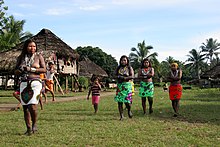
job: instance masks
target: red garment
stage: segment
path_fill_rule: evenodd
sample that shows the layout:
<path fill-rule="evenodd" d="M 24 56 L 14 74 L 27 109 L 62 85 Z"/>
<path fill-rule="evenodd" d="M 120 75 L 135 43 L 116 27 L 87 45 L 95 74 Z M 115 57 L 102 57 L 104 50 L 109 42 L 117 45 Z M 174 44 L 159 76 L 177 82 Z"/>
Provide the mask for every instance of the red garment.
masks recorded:
<path fill-rule="evenodd" d="M 170 85 L 169 88 L 169 94 L 170 100 L 174 100 L 179 99 L 177 100 L 181 99 L 182 93 L 182 85 L 181 84 L 178 84 L 174 85 Z"/>

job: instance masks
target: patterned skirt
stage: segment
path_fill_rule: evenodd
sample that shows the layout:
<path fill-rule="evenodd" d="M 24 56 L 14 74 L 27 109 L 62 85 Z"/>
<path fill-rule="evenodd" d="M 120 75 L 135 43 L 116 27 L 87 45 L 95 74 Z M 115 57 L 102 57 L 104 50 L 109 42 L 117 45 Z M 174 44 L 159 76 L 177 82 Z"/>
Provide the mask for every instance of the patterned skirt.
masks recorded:
<path fill-rule="evenodd" d="M 142 97 L 149 97 L 153 98 L 154 92 L 154 87 L 153 82 L 145 82 L 141 81 L 140 83 L 139 96 Z"/>
<path fill-rule="evenodd" d="M 30 80 L 22 82 L 21 81 L 20 88 L 20 96 L 21 104 L 24 105 L 34 104 L 38 104 L 42 88 L 42 85 L 41 80 L 35 79 L 34 80 Z"/>
<path fill-rule="evenodd" d="M 131 82 L 124 82 L 122 83 L 118 83 L 117 85 L 117 89 L 115 98 L 114 98 L 116 102 L 131 103 L 132 103 L 132 86 Z"/>
<path fill-rule="evenodd" d="M 170 100 L 174 100 L 178 99 L 179 100 L 181 98 L 182 94 L 182 85 L 180 84 L 176 84 L 178 85 L 170 85 L 169 88 L 169 94 Z"/>

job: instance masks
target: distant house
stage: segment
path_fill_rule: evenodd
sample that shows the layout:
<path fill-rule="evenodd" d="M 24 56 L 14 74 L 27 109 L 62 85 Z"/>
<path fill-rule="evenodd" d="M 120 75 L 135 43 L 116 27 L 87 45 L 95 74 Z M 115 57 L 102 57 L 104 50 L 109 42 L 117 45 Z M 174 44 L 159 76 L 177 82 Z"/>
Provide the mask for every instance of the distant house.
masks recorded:
<path fill-rule="evenodd" d="M 79 75 L 82 76 L 89 77 L 90 79 L 93 75 L 98 76 L 104 77 L 108 77 L 108 75 L 105 70 L 104 70 L 99 66 L 93 62 L 88 58 L 84 58 L 83 60 L 79 62 Z"/>
<path fill-rule="evenodd" d="M 55 67 L 57 71 L 57 73 L 60 73 L 60 76 L 65 76 L 66 78 L 66 90 L 68 87 L 68 81 L 67 77 L 70 76 L 74 77 L 75 80 L 79 87 L 79 84 L 76 77 L 81 76 L 91 77 L 92 75 L 96 75 L 105 77 L 108 76 L 106 72 L 99 66 L 97 65 L 87 58 L 82 61 L 78 64 L 79 55 L 78 53 L 48 29 L 42 29 L 40 32 L 32 37 L 30 38 L 32 39 L 36 42 L 38 50 L 37 52 L 43 55 L 44 58 L 46 63 L 50 62 L 52 61 L 55 65 Z M 0 84 L 4 84 L 5 87 L 7 87 L 6 81 L 10 80 L 11 81 L 10 79 L 14 79 L 14 71 L 17 59 L 21 52 L 24 44 L 24 42 L 22 42 L 10 50 L 9 51 L 1 52 L 0 55 L 0 77 L 4 82 L 0 83 Z M 75 83 L 73 84 L 72 82 L 72 86 L 76 84 Z"/>
<path fill-rule="evenodd" d="M 30 38 L 32 39 L 36 42 L 38 50 L 39 51 L 37 52 L 42 54 L 44 58 L 46 63 L 50 62 L 52 61 L 55 65 L 56 70 L 57 68 L 57 72 L 62 73 L 62 75 L 67 75 L 65 76 L 72 75 L 78 75 L 78 66 L 77 61 L 79 57 L 79 55 L 77 52 L 64 42 L 58 37 L 49 30 L 47 29 L 42 29 L 38 34 Z M 10 50 L 5 52 L 1 52 L 0 55 L 0 76 L 5 77 L 7 81 L 8 79 L 13 78 L 14 71 L 17 59 L 17 58 L 20 54 L 22 50 L 24 42 L 22 42 Z"/>
<path fill-rule="evenodd" d="M 201 76 L 201 80 L 202 78 L 204 82 L 204 86 L 209 87 L 220 87 L 220 63 L 218 63 L 218 64 L 209 70 L 207 71 L 202 75 Z"/>

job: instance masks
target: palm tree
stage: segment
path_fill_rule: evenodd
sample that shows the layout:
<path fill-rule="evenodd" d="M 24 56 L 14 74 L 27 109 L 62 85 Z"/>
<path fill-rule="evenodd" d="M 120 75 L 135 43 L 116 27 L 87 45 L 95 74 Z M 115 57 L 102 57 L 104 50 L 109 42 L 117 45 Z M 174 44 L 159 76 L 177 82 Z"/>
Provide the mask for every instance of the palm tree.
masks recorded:
<path fill-rule="evenodd" d="M 201 68 L 204 63 L 203 61 L 206 59 L 206 54 L 201 54 L 201 52 L 199 52 L 195 49 L 191 49 L 193 50 L 189 51 L 188 59 L 185 61 L 190 63 L 186 64 L 186 67 L 190 67 L 188 68 L 193 69 L 196 71 L 197 78 L 200 79 L 200 74 Z"/>
<path fill-rule="evenodd" d="M 216 51 L 220 49 L 220 43 L 217 42 L 217 39 L 214 40 L 213 38 L 210 38 L 206 40 L 206 43 L 201 43 L 203 44 L 199 47 L 202 49 L 202 52 L 206 52 L 206 56 L 208 60 L 209 58 L 210 63 L 212 63 L 213 57 L 213 55 L 217 55 L 220 53 Z"/>
<path fill-rule="evenodd" d="M 25 22 L 24 20 L 20 21 L 14 20 L 16 19 L 12 16 L 9 16 L 6 23 L 5 23 L 4 27 L 2 27 L 0 34 L 0 50 L 5 51 L 3 50 L 8 50 L 13 47 L 17 44 L 24 41 L 32 36 L 33 35 L 29 32 L 23 32 L 23 26 Z"/>
<path fill-rule="evenodd" d="M 150 55 L 150 50 L 154 48 L 150 45 L 146 46 L 145 41 L 141 42 L 143 43 L 138 43 L 137 47 L 139 48 L 133 48 L 135 47 L 131 48 L 131 52 L 132 51 L 129 55 L 129 58 L 132 66 L 134 69 L 138 69 L 140 65 L 144 58 L 147 58 L 151 60 L 153 62 L 151 63 L 156 63 L 157 59 L 155 58 L 159 55 L 155 52 L 151 54 Z"/>
<path fill-rule="evenodd" d="M 176 60 L 171 56 L 170 56 L 166 58 L 166 61 L 170 64 L 176 62 Z"/>

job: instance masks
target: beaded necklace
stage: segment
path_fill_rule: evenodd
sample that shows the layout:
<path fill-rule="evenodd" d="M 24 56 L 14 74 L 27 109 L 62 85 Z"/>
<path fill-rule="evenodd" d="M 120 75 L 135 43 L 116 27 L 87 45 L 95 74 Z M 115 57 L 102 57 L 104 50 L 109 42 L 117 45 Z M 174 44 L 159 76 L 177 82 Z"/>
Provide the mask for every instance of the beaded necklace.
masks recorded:
<path fill-rule="evenodd" d="M 33 53 L 31 57 L 28 57 L 26 54 L 25 57 L 25 65 L 30 67 L 34 62 L 34 60 L 36 53 L 34 53 L 34 55 Z"/>

